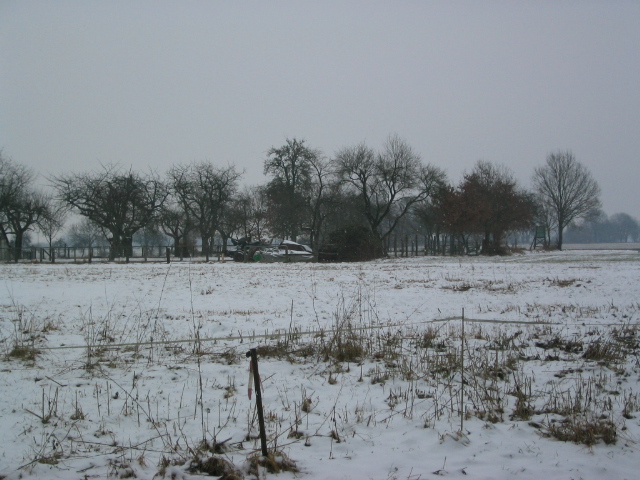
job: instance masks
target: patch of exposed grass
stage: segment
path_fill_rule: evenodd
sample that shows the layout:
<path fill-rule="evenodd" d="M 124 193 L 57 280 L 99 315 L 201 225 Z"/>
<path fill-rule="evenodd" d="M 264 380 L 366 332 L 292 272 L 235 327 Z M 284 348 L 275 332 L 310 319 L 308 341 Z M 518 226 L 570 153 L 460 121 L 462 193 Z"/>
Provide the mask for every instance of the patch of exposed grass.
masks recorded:
<path fill-rule="evenodd" d="M 252 454 L 247 460 L 249 473 L 256 476 L 256 478 L 261 478 L 260 472 L 261 468 L 265 469 L 269 473 L 275 474 L 283 472 L 299 472 L 296 463 L 287 456 L 284 452 L 271 450 L 266 458 L 259 453 Z"/>
<path fill-rule="evenodd" d="M 32 362 L 36 360 L 38 354 L 40 354 L 40 350 L 31 346 L 16 345 L 7 353 L 8 357 L 25 361 L 30 361 Z"/>
<path fill-rule="evenodd" d="M 598 362 L 606 365 L 619 362 L 623 360 L 625 356 L 624 352 L 618 343 L 610 339 L 599 338 L 589 344 L 585 350 L 583 356 L 584 359 Z"/>
<path fill-rule="evenodd" d="M 568 353 L 578 354 L 584 350 L 584 346 L 583 341 L 573 338 L 565 338 L 557 335 L 547 340 L 542 340 L 535 342 L 535 346 L 544 350 L 559 350 Z"/>
<path fill-rule="evenodd" d="M 546 428 L 548 435 L 562 441 L 571 442 L 578 444 L 583 444 L 589 446 L 595 445 L 601 441 L 608 445 L 617 443 L 617 430 L 615 424 L 607 417 L 594 417 L 590 415 L 571 415 L 562 420 L 550 422 Z"/>
<path fill-rule="evenodd" d="M 218 477 L 222 480 L 241 480 L 243 477 L 241 472 L 228 460 L 218 455 L 214 455 L 203 458 L 197 457 L 191 461 L 188 470 L 191 473 L 202 474 L 206 474 L 207 476 Z"/>

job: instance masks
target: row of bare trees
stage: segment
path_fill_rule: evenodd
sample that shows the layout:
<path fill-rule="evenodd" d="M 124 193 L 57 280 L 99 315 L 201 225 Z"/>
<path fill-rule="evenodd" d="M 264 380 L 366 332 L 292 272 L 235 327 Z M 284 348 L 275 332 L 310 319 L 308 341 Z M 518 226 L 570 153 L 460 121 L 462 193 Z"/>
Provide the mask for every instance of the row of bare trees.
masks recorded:
<path fill-rule="evenodd" d="M 509 233 L 531 230 L 534 225 L 544 226 L 547 233 L 547 244 L 552 244 L 552 233 L 556 234 L 556 247 L 562 249 L 564 231 L 571 222 L 591 217 L 601 206 L 599 186 L 588 170 L 578 162 L 570 151 L 560 151 L 547 156 L 545 165 L 535 168 L 532 179 L 533 189 L 528 191 L 519 185 L 512 172 L 508 168 L 485 161 L 478 161 L 471 173 L 466 173 L 458 186 L 447 186 L 434 197 L 432 205 L 418 211 L 425 221 L 444 228 L 451 235 L 458 238 L 464 249 L 468 248 L 469 237 L 481 237 L 482 252 L 486 254 L 503 253 L 505 236 Z"/>
<path fill-rule="evenodd" d="M 34 173 L 0 156 L 0 233 L 8 245 L 11 237 L 19 252 L 24 232 L 38 227 L 51 242 L 63 224 L 67 212 L 72 210 L 81 215 L 84 221 L 73 226 L 69 234 L 85 239 L 88 245 L 102 235 L 109 242 L 113 256 L 131 251 L 135 237 L 143 232 L 160 231 L 172 239 L 176 255 L 184 255 L 195 237 L 199 238 L 203 254 L 209 259 L 215 238 L 225 246 L 229 238 L 240 237 L 260 241 L 273 237 L 307 241 L 317 253 L 321 246 L 344 237 L 344 232 L 362 232 L 371 246 L 370 256 L 384 256 L 392 234 L 410 226 L 415 231 L 432 236 L 447 235 L 466 248 L 471 238 L 480 239 L 483 253 L 502 253 L 506 236 L 511 232 L 528 230 L 535 224 L 546 226 L 549 233 L 556 232 L 558 248 L 562 247 L 564 229 L 574 220 L 587 217 L 600 207 L 598 185 L 584 166 L 577 161 L 571 152 L 558 152 L 549 155 L 545 164 L 534 170 L 532 191 L 521 188 L 510 169 L 487 161 L 478 161 L 472 171 L 465 174 L 458 185 L 450 184 L 442 168 L 424 162 L 408 142 L 393 134 L 378 151 L 363 143 L 339 149 L 331 159 L 299 139 L 287 139 L 284 145 L 270 149 L 264 162 L 267 184 L 240 188 L 242 173 L 234 166 L 219 167 L 207 161 L 174 166 L 162 178 L 154 172 L 144 174 L 112 165 L 103 166 L 100 171 L 63 174 L 50 178 L 57 195 L 49 197 L 33 190 Z"/>

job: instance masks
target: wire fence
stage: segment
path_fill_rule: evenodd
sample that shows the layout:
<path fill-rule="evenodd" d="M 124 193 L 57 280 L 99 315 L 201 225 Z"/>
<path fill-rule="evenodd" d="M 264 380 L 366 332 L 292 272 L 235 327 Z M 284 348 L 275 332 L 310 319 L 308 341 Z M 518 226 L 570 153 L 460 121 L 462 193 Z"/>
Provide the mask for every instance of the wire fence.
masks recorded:
<path fill-rule="evenodd" d="M 285 339 L 292 340 L 307 336 L 324 336 L 339 333 L 345 329 L 339 328 L 321 328 L 309 330 L 291 330 L 277 329 L 273 332 L 240 334 L 217 337 L 206 337 L 164 340 L 156 340 L 128 342 L 73 345 L 66 345 L 46 347 L 38 347 L 39 350 L 70 350 L 75 349 L 98 348 L 104 349 L 181 344 L 198 342 L 203 343 L 216 343 L 228 341 L 252 342 L 260 339 L 274 340 Z M 434 319 L 417 322 L 363 326 L 350 326 L 349 331 L 361 333 L 371 331 L 395 328 L 402 328 L 419 325 L 450 322 L 463 320 L 462 316 L 453 316 L 438 319 Z M 464 322 L 473 323 L 524 325 L 559 325 L 559 323 L 547 321 L 521 321 L 497 319 L 482 319 L 464 318 Z M 614 325 L 625 325 L 623 323 Z"/>
<path fill-rule="evenodd" d="M 18 252 L 14 247 L 0 247 L 0 262 L 11 263 L 46 263 L 65 262 L 69 263 L 116 262 L 165 262 L 189 260 L 207 257 L 202 250 L 195 247 L 183 247 L 179 249 L 165 245 L 156 245 L 152 246 L 134 246 L 126 249 L 107 246 L 78 246 L 34 247 L 23 249 Z M 389 257 L 401 258 L 406 257 L 456 255 L 478 255 L 481 250 L 481 243 L 476 241 L 463 244 L 458 242 L 455 238 L 444 236 L 397 235 L 391 238 L 386 247 L 386 252 Z M 616 244 L 567 244 L 563 247 L 567 250 L 633 250 L 640 251 L 640 243 L 618 243 Z M 214 245 L 209 253 L 209 257 L 218 260 L 233 257 L 233 252 L 228 252 L 230 257 L 224 257 L 225 251 L 222 245 Z"/>
<path fill-rule="evenodd" d="M 68 247 L 64 246 L 52 247 L 33 247 L 17 251 L 13 248 L 0 247 L 0 262 L 31 263 L 54 263 L 58 262 L 77 263 L 107 262 L 111 261 L 120 262 L 145 262 L 149 261 L 160 262 L 180 261 L 205 256 L 203 252 L 194 247 L 186 248 L 181 248 L 177 253 L 173 247 L 162 245 L 155 246 L 135 246 L 128 248 L 115 248 L 108 246 L 80 246 Z M 209 253 L 210 257 L 220 260 L 223 253 L 222 246 L 214 246 Z"/>
<path fill-rule="evenodd" d="M 203 250 L 194 246 L 177 248 L 166 245 L 153 245 L 151 246 L 135 246 L 128 248 L 116 248 L 109 246 L 71 246 L 37 247 L 24 248 L 19 251 L 10 247 L 0 247 L 0 262 L 31 263 L 48 263 L 63 262 L 80 263 L 105 262 L 113 261 L 118 262 L 144 262 L 151 261 L 160 262 L 181 261 L 187 259 L 207 257 Z M 464 249 L 451 238 L 444 236 L 395 235 L 388 242 L 385 249 L 388 257 L 412 257 L 429 255 L 478 254 L 480 246 L 476 244 Z M 209 256 L 217 260 L 222 260 L 225 250 L 222 245 L 215 245 L 210 248 Z"/>

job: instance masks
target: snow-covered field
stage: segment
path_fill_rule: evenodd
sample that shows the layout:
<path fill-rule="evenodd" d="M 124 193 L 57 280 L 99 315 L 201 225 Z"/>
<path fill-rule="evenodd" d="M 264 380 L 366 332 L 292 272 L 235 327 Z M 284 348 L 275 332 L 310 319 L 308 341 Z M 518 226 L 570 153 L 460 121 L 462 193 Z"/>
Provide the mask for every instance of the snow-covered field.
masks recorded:
<path fill-rule="evenodd" d="M 299 470 L 279 473 L 277 478 L 416 480 L 436 477 L 486 479 L 631 479 L 639 477 L 640 404 L 639 387 L 640 253 L 631 251 L 529 253 L 503 258 L 410 258 L 354 264 L 248 264 L 228 263 L 0 265 L 0 427 L 0 478 L 90 479 L 95 478 L 201 478 L 219 456 L 229 461 L 246 478 L 275 477 L 256 464 L 260 447 L 254 399 L 248 400 L 248 349 L 258 347 L 268 443 L 277 460 L 291 459 Z M 461 349 L 463 310 L 465 346 Z"/>

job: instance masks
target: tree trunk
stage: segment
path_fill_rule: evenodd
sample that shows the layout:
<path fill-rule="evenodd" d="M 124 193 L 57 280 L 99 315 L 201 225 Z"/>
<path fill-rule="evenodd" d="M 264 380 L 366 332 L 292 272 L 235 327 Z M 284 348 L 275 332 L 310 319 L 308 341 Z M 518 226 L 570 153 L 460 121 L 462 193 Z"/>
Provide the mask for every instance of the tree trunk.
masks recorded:
<path fill-rule="evenodd" d="M 180 243 L 181 237 L 176 235 L 177 236 L 170 236 L 171 239 L 172 237 L 173 243 L 173 252 L 174 256 L 178 256 L 180 255 L 179 251 L 180 247 Z"/>
<path fill-rule="evenodd" d="M 109 260 L 111 262 L 115 261 L 116 256 L 120 256 L 122 253 L 122 249 L 123 245 L 122 240 L 122 236 L 117 234 L 112 234 L 112 236 L 109 240 L 110 243 Z"/>
<path fill-rule="evenodd" d="M 563 242 L 563 228 L 559 227 L 558 230 L 558 250 L 562 250 Z"/>
<path fill-rule="evenodd" d="M 123 248 L 125 256 L 128 259 L 133 256 L 133 240 L 132 235 L 128 235 L 130 236 L 126 236 L 123 240 Z"/>
<path fill-rule="evenodd" d="M 24 232 L 17 230 L 15 231 L 14 248 L 14 260 L 17 264 L 18 260 L 22 257 L 23 233 Z"/>
<path fill-rule="evenodd" d="M 205 256 L 205 261 L 209 263 L 210 249 L 210 237 L 202 235 L 202 246 L 203 252 Z"/>

